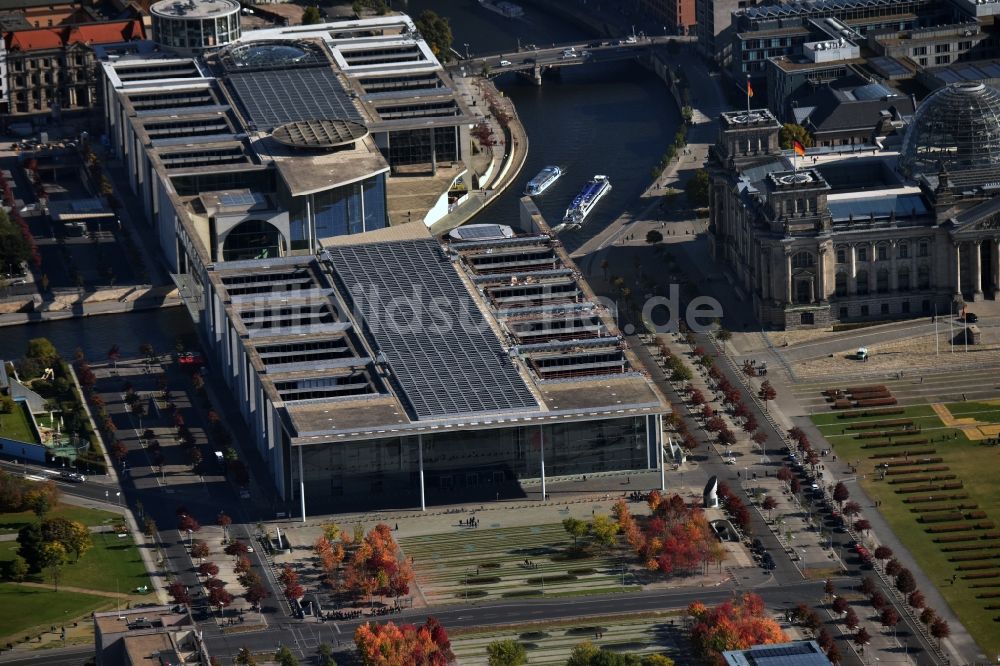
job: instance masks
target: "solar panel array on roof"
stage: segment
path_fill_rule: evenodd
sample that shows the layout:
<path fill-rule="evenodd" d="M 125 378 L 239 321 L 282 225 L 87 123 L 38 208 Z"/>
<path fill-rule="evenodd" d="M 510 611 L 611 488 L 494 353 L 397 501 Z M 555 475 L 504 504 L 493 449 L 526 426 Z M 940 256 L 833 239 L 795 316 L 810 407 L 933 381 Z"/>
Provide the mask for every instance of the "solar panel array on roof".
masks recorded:
<path fill-rule="evenodd" d="M 987 81 L 1000 79 L 1000 63 L 994 62 L 982 62 L 974 64 L 955 63 L 955 65 L 931 69 L 930 71 L 935 77 L 945 84 L 967 81 Z"/>
<path fill-rule="evenodd" d="M 813 14 L 826 11 L 868 9 L 897 4 L 900 0 L 815 0 L 807 2 L 791 2 L 779 4 L 756 5 L 745 10 L 747 16 L 753 18 L 776 18 L 806 14 Z"/>
<path fill-rule="evenodd" d="M 926 206 L 920 194 L 905 194 L 893 196 L 868 197 L 846 200 L 836 200 L 828 202 L 829 209 L 834 222 L 847 221 L 852 219 L 860 221 L 874 217 L 880 219 L 888 218 L 894 212 L 897 217 L 907 217 L 913 214 L 923 214 L 927 212 Z"/>
<path fill-rule="evenodd" d="M 385 357 L 417 419 L 537 409 L 537 403 L 468 292 L 456 271 L 433 239 L 331 248 L 328 256 L 349 298 L 364 293 L 366 300 L 356 299 L 353 308 L 361 313 L 368 334 Z M 391 319 L 389 303 L 418 299 L 422 316 L 414 318 L 408 306 L 398 310 L 398 317 Z M 374 292 L 378 294 L 378 303 L 368 302 Z"/>
<path fill-rule="evenodd" d="M 886 56 L 878 56 L 869 60 L 869 63 L 879 72 L 888 77 L 905 77 L 910 75 L 910 70 L 894 58 Z"/>
<path fill-rule="evenodd" d="M 460 228 L 459 233 L 462 240 L 475 240 L 499 238 L 503 238 L 504 234 L 501 230 L 499 225 L 471 225 L 464 228 Z"/>
<path fill-rule="evenodd" d="M 889 97 L 897 96 L 896 92 L 880 83 L 872 83 L 853 89 L 852 93 L 855 99 L 862 100 L 880 100 Z"/>
<path fill-rule="evenodd" d="M 281 125 L 295 121 L 329 119 L 352 120 L 361 124 L 363 120 L 334 72 L 326 68 L 313 68 L 237 73 L 229 74 L 228 80 L 248 120 L 259 130 L 269 131 Z"/>

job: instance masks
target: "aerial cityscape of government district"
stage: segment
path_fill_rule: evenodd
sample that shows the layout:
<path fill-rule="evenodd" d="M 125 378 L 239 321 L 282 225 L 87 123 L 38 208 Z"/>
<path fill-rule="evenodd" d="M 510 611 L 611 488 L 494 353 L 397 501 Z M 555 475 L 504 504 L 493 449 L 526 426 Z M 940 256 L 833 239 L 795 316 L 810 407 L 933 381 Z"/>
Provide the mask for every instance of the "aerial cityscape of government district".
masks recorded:
<path fill-rule="evenodd" d="M 1000 496 L 991 489 L 1000 460 L 1000 0 L 320 0 L 241 4 L 236 0 L 0 0 L 0 666 L 150 666 L 246 664 L 676 666 L 967 665 L 1000 663 Z"/>

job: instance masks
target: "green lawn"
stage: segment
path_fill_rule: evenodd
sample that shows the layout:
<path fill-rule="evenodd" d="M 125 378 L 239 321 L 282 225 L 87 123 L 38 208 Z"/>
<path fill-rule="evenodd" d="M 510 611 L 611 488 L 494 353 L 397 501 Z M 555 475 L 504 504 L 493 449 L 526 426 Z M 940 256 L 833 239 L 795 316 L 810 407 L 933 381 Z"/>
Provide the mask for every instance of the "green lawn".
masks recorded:
<path fill-rule="evenodd" d="M 93 547 L 77 562 L 72 562 L 63 568 L 60 584 L 65 585 L 109 592 L 132 593 L 137 586 L 148 585 L 149 580 L 137 548 L 131 538 L 120 538 L 110 533 L 93 534 Z M 0 542 L 0 561 L 12 559 L 18 548 L 18 544 L 13 541 Z M 47 571 L 34 578 L 34 582 L 52 582 Z"/>
<path fill-rule="evenodd" d="M 88 526 L 94 526 L 112 524 L 122 519 L 120 514 L 77 506 L 60 502 L 47 516 L 52 517 L 59 517 L 80 522 Z M 30 511 L 14 513 L 0 513 L 0 534 L 16 532 L 28 523 L 37 521 L 36 515 Z"/>
<path fill-rule="evenodd" d="M 8 640 L 21 639 L 33 628 L 42 628 L 46 630 L 52 625 L 60 626 L 96 610 L 113 606 L 115 601 L 109 598 L 71 592 L 54 592 L 50 589 L 37 588 L 8 583 L 0 583 L 0 637 Z"/>
<path fill-rule="evenodd" d="M 926 526 L 916 522 L 917 515 L 910 510 L 914 507 L 901 501 L 906 496 L 894 493 L 895 487 L 884 481 L 878 481 L 874 469 L 877 462 L 868 456 L 892 452 L 892 448 L 862 449 L 864 442 L 841 433 L 846 424 L 877 420 L 872 418 L 850 420 L 837 418 L 832 413 L 813 416 L 814 422 L 828 438 L 838 456 L 852 461 L 860 460 L 859 475 L 866 475 L 860 482 L 871 497 L 882 501 L 881 512 L 961 620 L 987 654 L 1000 654 L 1000 624 L 993 619 L 998 613 L 984 608 L 996 600 L 975 597 L 977 593 L 991 592 L 991 589 L 974 589 L 969 586 L 975 581 L 958 580 L 951 585 L 951 576 L 956 573 L 957 563 L 947 561 L 955 553 L 943 553 L 940 548 L 950 545 L 933 543 L 934 536 L 926 532 Z M 944 458 L 941 464 L 949 467 L 948 473 L 956 474 L 965 486 L 959 491 L 942 491 L 969 493 L 962 503 L 975 503 L 991 519 L 1000 523 L 1000 494 L 995 491 L 995 471 L 1000 462 L 1000 449 L 969 440 L 957 429 L 945 428 L 928 405 L 906 407 L 905 414 L 880 417 L 890 419 L 913 418 L 915 425 L 920 426 L 931 441 L 919 447 L 935 449 L 933 456 Z M 1000 423 L 1000 408 L 980 403 L 947 404 L 953 415 L 975 417 L 978 421 Z"/>
<path fill-rule="evenodd" d="M 34 443 L 39 443 L 38 437 L 36 437 L 28 419 L 27 408 L 21 403 L 16 403 L 15 409 L 10 413 L 0 413 L 0 437 L 3 437 L 23 442 Z"/>

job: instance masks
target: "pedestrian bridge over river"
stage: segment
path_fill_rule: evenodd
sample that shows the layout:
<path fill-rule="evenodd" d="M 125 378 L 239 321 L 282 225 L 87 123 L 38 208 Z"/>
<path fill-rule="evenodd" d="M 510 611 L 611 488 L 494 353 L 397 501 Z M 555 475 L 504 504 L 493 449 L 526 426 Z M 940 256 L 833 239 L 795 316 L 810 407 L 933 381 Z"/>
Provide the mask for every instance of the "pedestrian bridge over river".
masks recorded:
<path fill-rule="evenodd" d="M 570 66 L 577 66 L 597 62 L 606 62 L 633 59 L 652 48 L 673 43 L 680 44 L 695 43 L 697 37 L 685 36 L 671 36 L 592 40 L 588 42 L 571 42 L 536 48 L 530 45 L 515 52 L 509 52 L 471 55 L 467 53 L 465 57 L 454 49 L 452 54 L 460 58 L 448 68 L 468 74 L 485 72 L 491 77 L 510 72 L 515 72 L 530 78 L 537 86 L 542 84 L 542 75 L 545 71 Z"/>

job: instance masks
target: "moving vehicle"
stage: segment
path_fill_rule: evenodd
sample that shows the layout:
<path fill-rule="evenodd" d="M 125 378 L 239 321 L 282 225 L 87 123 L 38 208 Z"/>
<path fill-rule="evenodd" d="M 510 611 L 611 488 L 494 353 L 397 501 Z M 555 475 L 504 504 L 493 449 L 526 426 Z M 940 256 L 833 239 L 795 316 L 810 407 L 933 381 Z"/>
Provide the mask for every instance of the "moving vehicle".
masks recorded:
<path fill-rule="evenodd" d="M 633 34 L 632 36 L 628 36 L 625 40 L 626 45 L 627 44 L 633 44 L 637 43 L 637 39 Z"/>
<path fill-rule="evenodd" d="M 511 61 L 504 59 L 499 61 L 499 66 L 504 67 L 508 67 L 512 65 Z"/>
<path fill-rule="evenodd" d="M 574 224 L 581 224 L 594 207 L 611 189 L 610 179 L 605 175 L 595 175 L 571 203 L 564 216 L 563 222 Z"/>
<path fill-rule="evenodd" d="M 978 317 L 975 313 L 971 312 L 966 312 L 963 320 L 967 323 L 974 324 L 978 322 Z"/>
<path fill-rule="evenodd" d="M 61 480 L 73 483 L 83 483 L 86 481 L 86 477 L 80 473 L 67 471 L 62 471 L 59 476 Z"/>
<path fill-rule="evenodd" d="M 559 166 L 546 166 L 533 178 L 528 182 L 523 193 L 529 196 L 540 195 L 562 176 L 563 172 Z"/>

